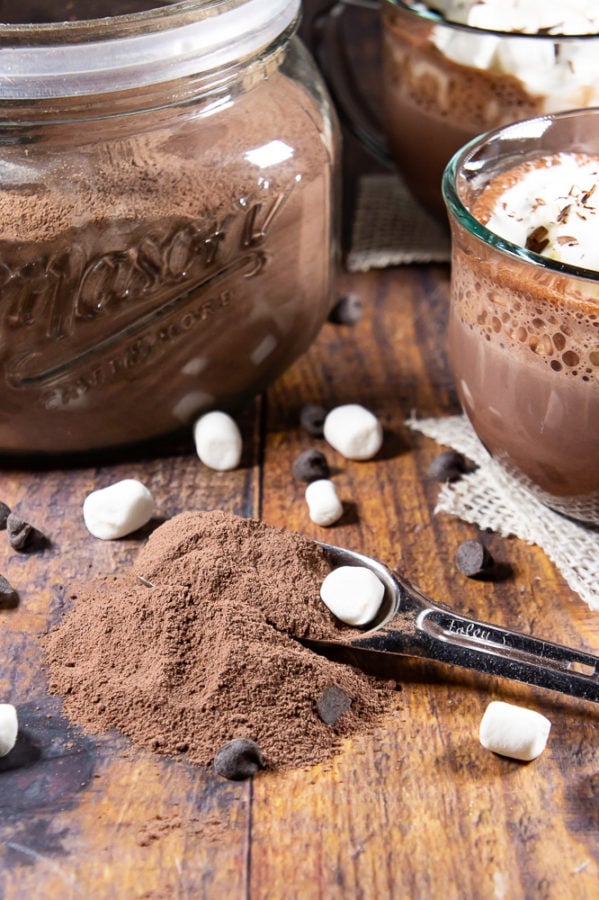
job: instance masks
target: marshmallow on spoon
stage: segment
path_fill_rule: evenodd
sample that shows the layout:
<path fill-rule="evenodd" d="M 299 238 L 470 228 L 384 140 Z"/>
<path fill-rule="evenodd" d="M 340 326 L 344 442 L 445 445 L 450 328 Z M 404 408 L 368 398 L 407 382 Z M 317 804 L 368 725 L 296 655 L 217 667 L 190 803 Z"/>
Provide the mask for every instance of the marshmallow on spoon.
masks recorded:
<path fill-rule="evenodd" d="M 321 586 L 320 595 L 322 600 L 335 617 L 347 624 L 355 626 L 365 625 L 373 620 L 379 611 L 384 597 L 384 586 L 376 574 L 366 567 L 358 566 L 341 566 L 328 573 Z"/>
<path fill-rule="evenodd" d="M 483 747 L 500 755 L 524 761 L 531 761 L 540 755 L 546 746 L 551 726 L 551 722 L 546 717 L 535 711 L 500 701 L 492 701 L 488 706 L 481 720 L 479 736 Z"/>
<path fill-rule="evenodd" d="M 83 515 L 86 526 L 92 535 L 103 540 L 114 540 L 136 531 L 149 521 L 154 511 L 154 501 L 151 493 L 140 481 L 130 478 L 115 483 L 105 488 L 94 491 L 87 496 L 83 504 Z"/>

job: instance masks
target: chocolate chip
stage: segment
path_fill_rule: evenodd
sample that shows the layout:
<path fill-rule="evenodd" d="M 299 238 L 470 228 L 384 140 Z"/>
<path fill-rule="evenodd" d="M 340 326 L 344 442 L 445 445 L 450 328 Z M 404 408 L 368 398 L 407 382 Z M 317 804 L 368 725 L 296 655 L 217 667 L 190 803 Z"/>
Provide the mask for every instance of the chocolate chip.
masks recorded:
<path fill-rule="evenodd" d="M 533 230 L 527 237 L 525 245 L 526 249 L 539 254 L 549 245 L 548 230 L 545 226 L 541 225 Z"/>
<path fill-rule="evenodd" d="M 474 578 L 482 575 L 488 572 L 493 565 L 493 558 L 485 546 L 479 540 L 467 540 L 459 545 L 456 554 L 456 563 L 459 570 L 468 577 Z"/>
<path fill-rule="evenodd" d="M 309 449 L 301 453 L 294 461 L 292 467 L 293 476 L 299 481 L 310 482 L 320 479 L 328 479 L 330 472 L 327 460 L 325 456 L 321 451 L 314 449 Z"/>
<path fill-rule="evenodd" d="M 432 478 L 440 482 L 450 482 L 458 480 L 462 475 L 475 470 L 477 466 L 460 453 L 454 450 L 445 450 L 434 457 L 428 467 L 427 474 Z"/>
<path fill-rule="evenodd" d="M 7 527 L 8 539 L 11 547 L 20 552 L 26 552 L 42 545 L 45 541 L 44 535 L 33 526 L 22 519 L 14 513 L 10 513 L 7 518 Z"/>
<path fill-rule="evenodd" d="M 345 691 L 335 685 L 331 685 L 324 690 L 317 702 L 317 710 L 320 717 L 325 724 L 330 725 L 334 725 L 343 714 L 348 711 L 351 705 L 351 699 Z"/>
<path fill-rule="evenodd" d="M 326 409 L 320 405 L 309 403 L 304 405 L 300 413 L 300 422 L 301 426 L 310 436 L 317 437 L 322 437 L 323 433 L 324 423 L 327 413 Z"/>
<path fill-rule="evenodd" d="M 11 511 L 9 507 L 4 502 L 0 501 L 0 530 L 5 530 L 7 526 L 7 520 L 9 515 Z"/>
<path fill-rule="evenodd" d="M 260 769 L 265 767 L 264 759 L 258 746 L 254 741 L 247 739 L 235 739 L 224 744 L 216 754 L 214 761 L 214 770 L 223 777 L 232 780 L 243 780 L 253 776 Z"/>
<path fill-rule="evenodd" d="M 18 596 L 16 591 L 4 576 L 0 575 L 0 608 L 5 608 L 15 606 L 18 601 Z"/>
<path fill-rule="evenodd" d="M 353 325 L 361 319 L 362 315 L 362 304 L 358 295 L 354 294 L 348 294 L 339 298 L 329 314 L 328 321 L 334 324 L 338 324 Z"/>

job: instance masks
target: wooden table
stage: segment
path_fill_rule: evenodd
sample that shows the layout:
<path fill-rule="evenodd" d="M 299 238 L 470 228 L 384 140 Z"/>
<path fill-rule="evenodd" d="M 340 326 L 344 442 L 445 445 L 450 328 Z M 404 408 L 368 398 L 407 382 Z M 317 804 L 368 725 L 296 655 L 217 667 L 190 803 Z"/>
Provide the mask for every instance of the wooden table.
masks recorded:
<path fill-rule="evenodd" d="M 449 275 L 446 267 L 408 267 L 341 278 L 343 287 L 360 293 L 366 314 L 356 327 L 325 325 L 315 345 L 247 414 L 242 423 L 246 448 L 243 466 L 230 474 L 203 469 L 188 443 L 152 457 L 87 468 L 3 470 L 1 496 L 51 537 L 52 546 L 40 554 L 16 554 L 1 542 L 0 569 L 20 591 L 19 607 L 0 613 L 0 698 L 17 704 L 23 726 L 18 767 L 0 773 L 0 894 L 6 898 L 137 897 L 367 898 L 402 897 L 597 897 L 599 815 L 598 712 L 594 705 L 535 689 L 431 664 L 406 664 L 397 706 L 371 737 L 352 739 L 330 764 L 285 774 L 265 773 L 250 783 L 228 783 L 212 773 L 142 751 L 115 733 L 95 739 L 74 729 L 61 717 L 59 700 L 48 697 L 38 637 L 58 614 L 70 582 L 81 574 L 117 572 L 133 557 L 144 537 L 113 542 L 95 541 L 83 526 L 80 504 L 88 491 L 127 475 L 138 477 L 152 488 L 164 517 L 189 508 L 221 508 L 322 538 L 324 532 L 309 521 L 302 488 L 289 473 L 295 456 L 314 442 L 298 427 L 298 411 L 307 400 L 329 405 L 358 401 L 380 414 L 386 431 L 384 450 L 376 460 L 352 464 L 329 451 L 346 516 L 325 538 L 378 557 L 402 569 L 430 595 L 474 616 L 598 653 L 599 620 L 567 586 L 539 549 L 493 535 L 484 536 L 496 558 L 511 563 L 513 577 L 497 583 L 474 582 L 457 573 L 452 556 L 460 541 L 478 535 L 475 527 L 433 512 L 438 486 L 426 477 L 426 466 L 439 449 L 432 441 L 408 431 L 403 419 L 414 409 L 424 416 L 457 411 L 443 345 Z M 520 703 L 546 713 L 554 724 L 546 753 L 528 765 L 497 757 L 481 748 L 477 735 L 481 715 L 492 698 Z M 226 825 L 225 839 L 215 843 L 201 838 L 210 821 Z"/>
<path fill-rule="evenodd" d="M 3 467 L 0 497 L 52 538 L 44 553 L 17 554 L 0 541 L 0 569 L 20 591 L 18 607 L 0 611 L 0 700 L 17 704 L 22 730 L 16 754 L 0 763 L 0 897 L 11 898 L 293 898 L 596 898 L 599 894 L 599 796 L 598 711 L 596 706 L 546 691 L 430 663 L 405 661 L 397 703 L 372 736 L 355 736 L 329 764 L 289 773 L 263 773 L 250 782 L 231 784 L 210 772 L 140 750 L 117 733 L 93 737 L 63 719 L 59 700 L 48 695 L 39 638 L 57 617 L 74 578 L 121 571 L 136 553 L 145 534 L 116 542 L 98 542 L 85 530 L 80 509 L 87 492 L 125 476 L 139 477 L 152 489 L 164 518 L 187 509 L 220 508 L 363 551 L 404 570 L 425 592 L 467 614 L 599 654 L 599 618 L 571 591 L 540 549 L 490 534 L 483 537 L 496 558 L 511 565 L 512 577 L 492 583 L 468 580 L 455 569 L 454 553 L 461 540 L 478 536 L 476 527 L 433 512 L 438 488 L 425 473 L 439 446 L 406 428 L 406 415 L 446 415 L 458 411 L 445 351 L 449 268 L 431 265 L 340 276 L 340 290 L 360 294 L 365 315 L 354 327 L 326 324 L 315 344 L 241 419 L 245 443 L 243 466 L 231 473 L 215 473 L 200 466 L 189 439 L 165 442 L 160 451 L 91 467 L 51 468 Z M 379 415 L 385 427 L 384 451 L 372 462 L 349 462 L 328 450 L 340 496 L 347 506 L 343 520 L 325 533 L 309 521 L 302 488 L 290 475 L 296 454 L 315 444 L 298 426 L 299 409 L 306 401 L 332 405 L 359 401 Z M 523 764 L 487 753 L 478 742 L 479 719 L 491 698 L 529 706 L 547 715 L 553 723 L 548 748 L 534 763 Z"/>

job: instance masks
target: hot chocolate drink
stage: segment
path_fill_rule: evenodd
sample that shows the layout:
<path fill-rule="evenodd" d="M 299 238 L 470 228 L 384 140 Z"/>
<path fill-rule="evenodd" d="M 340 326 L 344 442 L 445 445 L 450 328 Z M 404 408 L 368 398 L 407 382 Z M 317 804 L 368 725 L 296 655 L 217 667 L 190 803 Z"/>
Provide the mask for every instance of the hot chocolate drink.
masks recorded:
<path fill-rule="evenodd" d="M 599 104 L 599 16 L 596 3 L 586 0 L 574 10 L 557 4 L 539 4 L 486 0 L 432 0 L 427 4 L 387 0 L 383 4 L 383 99 L 385 123 L 391 150 L 413 193 L 433 212 L 444 215 L 440 186 L 444 167 L 454 153 L 475 136 L 490 129 L 541 113 Z"/>
<path fill-rule="evenodd" d="M 599 221 L 599 157 L 560 153 L 534 158 L 492 178 L 473 203 L 470 213 L 499 237 L 528 252 L 530 261 L 488 250 L 478 237 L 462 235 L 454 244 L 449 349 L 460 400 L 477 433 L 493 455 L 549 505 L 576 518 L 599 525 L 599 252 L 595 238 Z M 559 264 L 551 268 L 543 265 L 543 257 Z"/>

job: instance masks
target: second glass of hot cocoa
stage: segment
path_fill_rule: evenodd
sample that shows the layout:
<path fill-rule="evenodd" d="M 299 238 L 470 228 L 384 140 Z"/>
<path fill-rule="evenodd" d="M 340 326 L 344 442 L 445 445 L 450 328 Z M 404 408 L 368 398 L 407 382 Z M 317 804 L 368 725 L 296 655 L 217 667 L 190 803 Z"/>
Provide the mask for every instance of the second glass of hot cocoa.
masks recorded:
<path fill-rule="evenodd" d="M 474 137 L 493 128 L 541 114 L 599 105 L 599 14 L 595 0 L 584 0 L 572 7 L 564 2 L 557 18 L 553 7 L 546 4 L 479 3 L 474 0 L 429 0 L 417 3 L 411 0 L 383 0 L 380 7 L 382 19 L 382 101 L 386 135 L 392 155 L 415 197 L 434 214 L 445 218 L 440 187 L 443 170 L 453 153 Z"/>
<path fill-rule="evenodd" d="M 578 520 L 599 526 L 599 246 L 595 238 L 599 228 L 599 108 L 534 118 L 496 130 L 474 140 L 455 155 L 445 171 L 443 189 L 452 231 L 452 259 L 449 352 L 461 405 L 485 446 L 523 486 L 552 508 Z"/>

